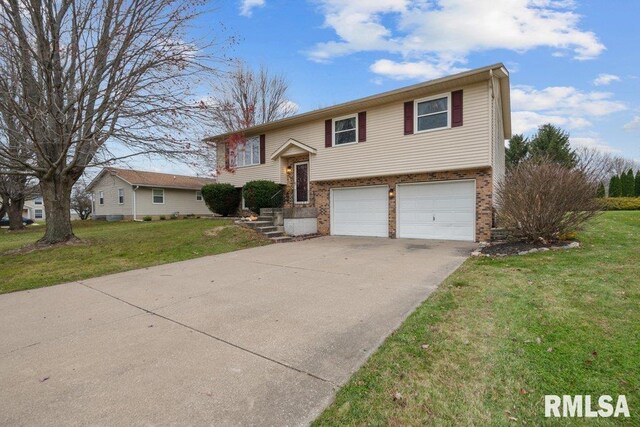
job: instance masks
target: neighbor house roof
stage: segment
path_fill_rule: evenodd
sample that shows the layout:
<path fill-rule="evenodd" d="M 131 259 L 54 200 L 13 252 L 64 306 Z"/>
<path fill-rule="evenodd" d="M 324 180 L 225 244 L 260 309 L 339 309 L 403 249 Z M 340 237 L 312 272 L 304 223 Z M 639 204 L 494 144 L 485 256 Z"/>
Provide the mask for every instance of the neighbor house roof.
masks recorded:
<path fill-rule="evenodd" d="M 509 80 L 509 73 L 502 63 L 491 65 L 428 81 L 336 105 L 300 114 L 279 120 L 247 128 L 239 132 L 248 136 L 260 134 L 269 131 L 314 120 L 327 119 L 376 106 L 408 99 L 422 97 L 429 93 L 449 90 L 460 86 L 472 84 L 488 80 L 493 76 L 497 77 L 500 83 L 497 89 L 501 91 L 502 103 L 503 123 L 505 138 L 511 138 L 511 124 Z M 211 142 L 222 141 L 237 132 L 229 132 L 205 138 L 204 141 Z"/>
<path fill-rule="evenodd" d="M 145 171 L 108 167 L 103 169 L 86 188 L 91 189 L 104 175 L 108 173 L 118 177 L 133 186 L 154 187 L 193 190 L 199 190 L 204 185 L 217 182 L 212 178 L 207 178 Z"/>

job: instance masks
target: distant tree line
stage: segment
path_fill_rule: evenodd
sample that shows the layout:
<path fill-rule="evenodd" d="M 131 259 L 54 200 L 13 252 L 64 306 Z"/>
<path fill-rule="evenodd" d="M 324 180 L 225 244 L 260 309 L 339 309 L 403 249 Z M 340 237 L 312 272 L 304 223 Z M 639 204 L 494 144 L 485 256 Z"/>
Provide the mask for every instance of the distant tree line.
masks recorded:
<path fill-rule="evenodd" d="M 617 174 L 612 176 L 609 183 L 608 197 L 640 197 L 640 170 L 636 170 L 635 176 L 631 168 L 625 173 Z M 604 197 L 604 185 L 602 182 L 598 192 L 598 197 Z"/>

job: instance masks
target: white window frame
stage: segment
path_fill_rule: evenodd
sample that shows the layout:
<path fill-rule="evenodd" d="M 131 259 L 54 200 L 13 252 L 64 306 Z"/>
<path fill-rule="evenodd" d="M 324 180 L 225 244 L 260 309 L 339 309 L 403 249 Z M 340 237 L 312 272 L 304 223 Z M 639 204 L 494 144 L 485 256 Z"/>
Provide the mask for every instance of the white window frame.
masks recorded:
<path fill-rule="evenodd" d="M 195 193 L 196 197 L 196 201 L 201 201 L 203 200 L 202 195 L 202 191 L 200 190 L 196 190 Z"/>
<path fill-rule="evenodd" d="M 151 191 L 152 199 L 152 204 L 157 205 L 164 205 L 165 203 L 165 190 L 162 188 L 152 188 L 152 193 Z M 162 201 L 161 203 L 155 202 L 155 191 L 161 191 L 162 193 Z"/>
<path fill-rule="evenodd" d="M 104 204 L 104 191 L 99 191 L 98 196 L 99 201 L 99 205 L 103 206 Z"/>
<path fill-rule="evenodd" d="M 414 125 L 415 133 L 422 133 L 436 131 L 451 128 L 451 93 L 449 92 L 415 100 L 414 101 Z M 422 130 L 418 130 L 418 117 L 425 117 L 431 115 L 440 114 L 443 112 L 431 113 L 419 116 L 418 115 L 418 104 L 421 103 L 438 99 L 442 98 L 447 98 L 447 125 L 442 127 L 435 128 Z"/>
<path fill-rule="evenodd" d="M 118 188 L 118 203 L 119 205 L 123 205 L 125 196 L 124 188 Z"/>
<path fill-rule="evenodd" d="M 335 147 L 349 146 L 350 145 L 357 144 L 359 136 L 358 131 L 359 125 L 358 118 L 358 114 L 352 114 L 345 116 L 339 117 L 332 119 L 332 146 Z M 336 137 L 335 139 L 336 134 L 335 125 L 336 121 L 340 121 L 345 120 L 351 118 L 355 118 L 355 141 L 353 142 L 338 144 L 336 144 Z M 341 132 L 347 132 L 345 131 L 338 131 Z M 351 132 L 351 129 L 347 130 Z"/>
<path fill-rule="evenodd" d="M 309 165 L 309 161 L 299 162 L 293 164 L 294 174 L 294 179 L 293 183 L 294 191 L 294 204 L 300 205 L 309 204 L 310 202 L 310 188 Z M 302 202 L 297 200 L 297 165 L 307 164 L 307 200 Z"/>
<path fill-rule="evenodd" d="M 246 138 L 245 142 L 236 144 L 235 152 L 234 157 L 235 168 L 240 168 L 257 166 L 261 164 L 260 161 L 261 157 L 260 142 L 260 138 L 258 136 L 254 137 Z M 246 148 L 247 144 L 256 142 L 258 147 L 257 159 L 253 159 L 253 150 L 251 150 L 252 154 L 252 164 L 246 164 L 238 165 L 238 155 L 240 151 L 240 146 Z M 244 154 L 246 150 L 243 150 Z"/>
<path fill-rule="evenodd" d="M 34 219 L 43 219 L 44 217 L 44 210 L 42 209 L 34 209 Z M 39 213 L 40 216 L 38 216 L 38 211 Z"/>
<path fill-rule="evenodd" d="M 34 200 L 34 205 L 43 205 L 43 198 L 41 197 L 36 197 Z"/>

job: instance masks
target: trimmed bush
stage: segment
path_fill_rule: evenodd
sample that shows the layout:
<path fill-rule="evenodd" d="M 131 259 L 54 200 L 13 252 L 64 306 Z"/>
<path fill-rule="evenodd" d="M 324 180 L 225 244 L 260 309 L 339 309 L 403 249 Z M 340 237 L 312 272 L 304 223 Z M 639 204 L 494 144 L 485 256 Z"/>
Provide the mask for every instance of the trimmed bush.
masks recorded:
<path fill-rule="evenodd" d="M 207 206 L 211 211 L 224 217 L 236 214 L 238 210 L 241 198 L 239 189 L 228 183 L 216 183 L 203 186 L 201 192 L 202 192 L 202 196 Z"/>
<path fill-rule="evenodd" d="M 248 181 L 243 188 L 243 195 L 246 207 L 252 211 L 259 214 L 261 208 L 277 208 L 282 207 L 284 200 L 284 190 L 283 186 L 272 181 L 264 180 Z"/>
<path fill-rule="evenodd" d="M 166 217 L 164 215 L 160 215 L 159 218 L 161 221 L 166 220 Z"/>
<path fill-rule="evenodd" d="M 152 217 L 150 216 L 145 216 L 142 218 L 144 219 L 142 220 L 147 222 L 152 220 Z"/>
<path fill-rule="evenodd" d="M 612 211 L 621 210 L 640 210 L 640 197 L 616 197 L 614 198 L 607 198 L 602 200 L 602 209 Z"/>

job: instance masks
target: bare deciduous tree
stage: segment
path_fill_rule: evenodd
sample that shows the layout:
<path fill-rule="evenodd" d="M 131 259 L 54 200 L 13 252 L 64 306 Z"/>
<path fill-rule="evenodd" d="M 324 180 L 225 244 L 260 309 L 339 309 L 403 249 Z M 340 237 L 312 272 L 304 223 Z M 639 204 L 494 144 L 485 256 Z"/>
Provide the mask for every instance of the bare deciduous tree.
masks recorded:
<path fill-rule="evenodd" d="M 510 174 L 498 186 L 496 190 L 498 205 L 498 220 L 500 224 L 511 231 L 515 237 L 521 238 L 534 242 L 546 242 L 559 239 L 565 233 L 577 231 L 591 218 L 599 212 L 600 206 L 596 198 L 597 182 L 578 169 L 569 169 L 550 160 L 527 160 L 511 169 Z"/>
<path fill-rule="evenodd" d="M 288 82 L 283 75 L 271 74 L 267 68 L 263 66 L 257 71 L 248 68 L 246 64 L 239 63 L 235 69 L 214 88 L 216 93 L 213 100 L 212 111 L 214 124 L 220 131 L 227 132 L 239 131 L 247 127 L 274 121 L 293 115 L 297 112 L 297 105 L 290 101 L 288 92 L 289 88 Z"/>
<path fill-rule="evenodd" d="M 145 153 L 172 156 L 191 154 L 200 147 L 186 137 L 184 130 L 201 126 L 206 117 L 205 110 L 192 101 L 192 89 L 208 71 L 206 50 L 186 39 L 185 30 L 206 1 L 200 0 L 0 0 L 0 106 L 18 120 L 19 130 L 13 130 L 4 124 L 4 132 L 24 135 L 22 143 L 33 156 L 27 161 L 20 160 L 11 150 L 6 139 L 0 139 L 0 172 L 34 176 L 38 179 L 47 215 L 46 232 L 40 243 L 50 244 L 74 239 L 70 218 L 70 197 L 73 186 L 87 166 L 99 165 Z M 16 70 L 17 84 L 13 81 L 11 70 Z"/>
<path fill-rule="evenodd" d="M 92 212 L 92 199 L 90 194 L 86 190 L 86 183 L 79 181 L 74 188 L 71 195 L 70 205 L 72 210 L 77 214 L 81 221 L 87 220 Z"/>

